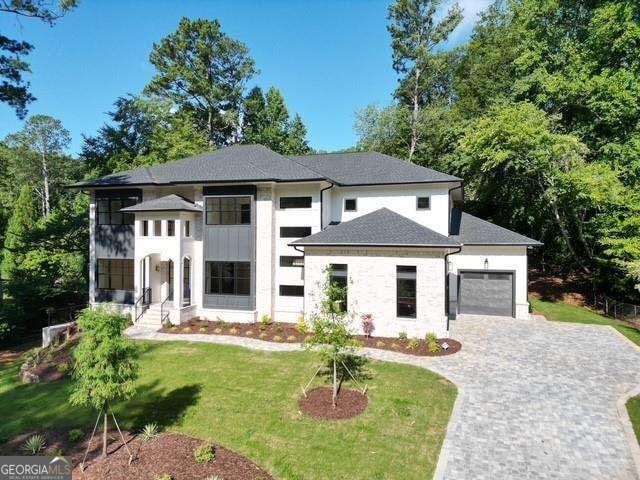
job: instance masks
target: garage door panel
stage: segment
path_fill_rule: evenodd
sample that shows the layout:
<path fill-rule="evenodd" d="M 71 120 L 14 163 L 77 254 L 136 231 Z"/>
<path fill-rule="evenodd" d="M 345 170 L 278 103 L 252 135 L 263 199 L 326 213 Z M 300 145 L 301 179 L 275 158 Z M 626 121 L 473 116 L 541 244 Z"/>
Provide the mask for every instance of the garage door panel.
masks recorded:
<path fill-rule="evenodd" d="M 460 272 L 460 287 L 459 291 L 460 313 L 467 314 L 486 315 L 513 316 L 513 274 L 502 272 Z"/>

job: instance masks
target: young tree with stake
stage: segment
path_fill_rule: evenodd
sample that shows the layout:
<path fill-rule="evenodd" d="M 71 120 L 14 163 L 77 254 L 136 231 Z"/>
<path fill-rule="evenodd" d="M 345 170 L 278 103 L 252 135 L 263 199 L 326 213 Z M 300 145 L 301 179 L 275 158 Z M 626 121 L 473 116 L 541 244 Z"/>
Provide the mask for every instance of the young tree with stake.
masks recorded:
<path fill-rule="evenodd" d="M 77 320 L 78 326 L 82 334 L 80 342 L 74 351 L 74 384 L 70 399 L 71 404 L 78 406 L 91 406 L 99 412 L 91 439 L 101 418 L 103 422 L 102 447 L 102 457 L 106 457 L 107 453 L 108 413 L 110 413 L 118 430 L 120 430 L 111 408 L 114 402 L 130 399 L 135 393 L 135 382 L 138 370 L 137 360 L 138 350 L 134 342 L 123 335 L 123 331 L 128 322 L 128 317 L 104 307 L 96 309 L 88 308 L 82 311 Z M 121 432 L 123 442 L 128 450 Z"/>

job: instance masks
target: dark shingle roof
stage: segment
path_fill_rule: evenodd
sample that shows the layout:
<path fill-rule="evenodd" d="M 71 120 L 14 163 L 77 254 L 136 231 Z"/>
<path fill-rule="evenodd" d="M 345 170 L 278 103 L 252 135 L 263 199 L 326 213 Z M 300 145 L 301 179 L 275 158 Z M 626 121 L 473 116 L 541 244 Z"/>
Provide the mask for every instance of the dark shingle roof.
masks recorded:
<path fill-rule="evenodd" d="M 373 212 L 339 224 L 307 237 L 294 241 L 290 245 L 311 246 L 348 246 L 372 246 L 453 247 L 459 246 L 457 242 L 447 237 L 425 227 L 403 216 L 385 208 L 382 208 Z"/>
<path fill-rule="evenodd" d="M 198 205 L 176 194 L 170 194 L 159 198 L 145 201 L 132 206 L 121 209 L 121 211 L 126 212 L 162 211 L 190 211 L 201 212 L 202 208 Z"/>
<path fill-rule="evenodd" d="M 289 157 L 295 161 L 321 174 L 339 185 L 401 184 L 416 183 L 461 182 L 460 178 L 439 172 L 387 155 L 375 152 L 347 152 L 343 153 L 319 154 Z"/>
<path fill-rule="evenodd" d="M 92 181 L 77 183 L 74 187 L 92 187 L 124 185 L 199 183 L 234 182 L 323 180 L 322 175 L 261 145 L 235 145 L 214 151 L 163 164 L 116 173 Z"/>
<path fill-rule="evenodd" d="M 115 173 L 98 179 L 74 184 L 69 187 L 83 188 L 134 185 L 152 185 L 198 183 L 247 182 L 274 181 L 278 182 L 327 180 L 340 185 L 360 185 L 453 182 L 461 182 L 459 178 L 438 172 L 383 154 L 372 152 L 360 152 L 295 156 L 283 156 L 262 145 L 236 145 L 163 164 Z"/>
<path fill-rule="evenodd" d="M 453 209 L 451 215 L 450 238 L 464 245 L 512 245 L 535 246 L 541 246 L 542 243 L 471 215 L 458 209 Z"/>

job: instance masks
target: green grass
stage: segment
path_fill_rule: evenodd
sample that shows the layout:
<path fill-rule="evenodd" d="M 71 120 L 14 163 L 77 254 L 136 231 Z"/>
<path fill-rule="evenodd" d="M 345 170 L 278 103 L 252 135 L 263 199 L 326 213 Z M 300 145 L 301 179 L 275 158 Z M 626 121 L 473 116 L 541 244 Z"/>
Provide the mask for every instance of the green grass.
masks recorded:
<path fill-rule="evenodd" d="M 637 439 L 640 444 L 640 396 L 636 396 L 628 400 L 626 405 Z"/>
<path fill-rule="evenodd" d="M 317 360 L 313 354 L 306 352 L 284 353 L 263 353 L 230 346 L 200 344 L 147 342 L 142 344 L 141 368 L 138 395 L 134 400 L 118 406 L 116 413 L 127 428 L 138 428 L 151 421 L 174 431 L 205 439 L 209 438 L 245 455 L 281 479 L 417 479 L 432 478 L 456 394 L 455 386 L 437 375 L 416 367 L 378 362 L 368 364 L 373 377 L 368 381 L 370 404 L 364 415 L 348 421 L 318 422 L 299 414 L 297 405 L 300 389 L 315 371 Z M 22 385 L 17 382 L 18 363 L 0 366 L 0 441 L 28 430 L 56 426 L 92 428 L 94 412 L 73 408 L 67 402 L 70 385 L 68 381 L 47 385 Z"/>
<path fill-rule="evenodd" d="M 640 346 L 640 330 L 624 322 L 600 315 L 586 308 L 567 304 L 562 302 L 555 302 L 531 297 L 530 302 L 533 308 L 544 315 L 549 320 L 563 322 L 603 325 L 608 325 L 612 326 L 636 344 Z"/>

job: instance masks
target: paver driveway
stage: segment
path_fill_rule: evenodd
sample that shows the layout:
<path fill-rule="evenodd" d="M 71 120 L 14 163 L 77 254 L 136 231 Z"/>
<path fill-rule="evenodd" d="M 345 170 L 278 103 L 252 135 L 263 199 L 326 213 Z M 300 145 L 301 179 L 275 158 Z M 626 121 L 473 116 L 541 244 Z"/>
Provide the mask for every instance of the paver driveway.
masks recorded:
<path fill-rule="evenodd" d="M 459 355 L 428 360 L 427 367 L 448 377 L 462 389 L 462 397 L 448 432 L 439 473 L 443 479 L 492 479 L 569 479 L 573 480 L 600 479 L 638 479 L 630 444 L 616 406 L 618 399 L 640 384 L 640 350 L 611 328 L 599 326 L 555 323 L 539 319 L 526 320 L 468 317 L 457 320 L 453 335 L 464 343 Z"/>
<path fill-rule="evenodd" d="M 462 340 L 463 349 L 454 356 L 423 358 L 383 350 L 365 349 L 367 355 L 373 358 L 417 365 L 437 372 L 453 381 L 460 390 L 454 413 L 451 419 L 436 474 L 436 479 L 455 480 L 518 480 L 522 479 L 613 480 L 639 480 L 630 442 L 618 413 L 617 402 L 625 394 L 640 384 L 640 350 L 610 327 L 549 322 L 542 319 L 521 320 L 486 317 L 456 319 L 453 337 Z M 194 334 L 188 335 L 164 334 L 140 330 L 134 327 L 128 332 L 132 337 L 161 340 L 180 340 L 234 344 L 264 350 L 292 350 L 300 348 L 297 344 L 277 344 L 246 338 Z"/>

